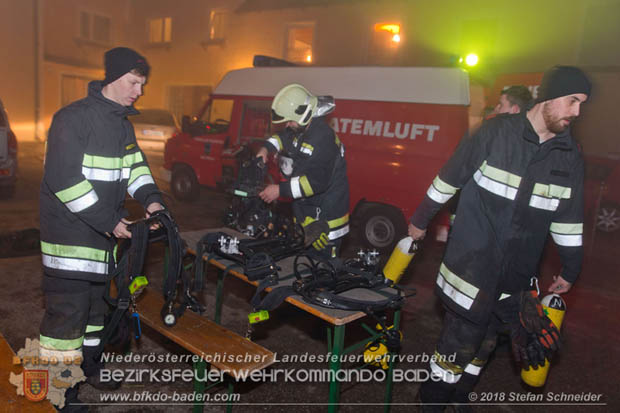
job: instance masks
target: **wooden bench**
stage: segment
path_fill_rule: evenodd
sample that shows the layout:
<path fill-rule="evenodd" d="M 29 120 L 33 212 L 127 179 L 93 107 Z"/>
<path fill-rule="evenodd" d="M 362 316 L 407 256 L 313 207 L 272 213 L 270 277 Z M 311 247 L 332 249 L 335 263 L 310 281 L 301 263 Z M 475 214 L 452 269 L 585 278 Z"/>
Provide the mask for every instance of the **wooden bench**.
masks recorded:
<path fill-rule="evenodd" d="M 56 412 L 56 410 L 48 400 L 43 400 L 39 402 L 34 402 L 30 401 L 23 396 L 18 396 L 16 392 L 16 387 L 10 383 L 9 378 L 11 372 L 17 374 L 21 373 L 23 369 L 21 365 L 17 365 L 13 364 L 13 359 L 16 355 L 2 334 L 0 332 L 0 411 L 5 412 L 27 412 L 40 413 L 47 412 Z"/>
<path fill-rule="evenodd" d="M 161 293 L 147 287 L 137 300 L 137 308 L 141 321 L 177 344 L 208 361 L 211 365 L 235 379 L 246 377 L 254 371 L 261 370 L 275 362 L 274 353 L 255 343 L 219 325 L 212 321 L 189 310 L 184 313 L 173 327 L 168 327 L 163 324 L 160 312 L 164 305 L 164 300 Z M 205 381 L 194 381 L 194 389 L 198 392 L 205 392 Z M 201 362 L 194 365 L 200 377 L 204 377 L 205 363 Z M 229 402 L 227 410 L 230 411 L 232 406 Z M 232 386 L 229 386 L 229 392 L 232 392 Z M 197 405 L 193 410 L 197 411 Z"/>

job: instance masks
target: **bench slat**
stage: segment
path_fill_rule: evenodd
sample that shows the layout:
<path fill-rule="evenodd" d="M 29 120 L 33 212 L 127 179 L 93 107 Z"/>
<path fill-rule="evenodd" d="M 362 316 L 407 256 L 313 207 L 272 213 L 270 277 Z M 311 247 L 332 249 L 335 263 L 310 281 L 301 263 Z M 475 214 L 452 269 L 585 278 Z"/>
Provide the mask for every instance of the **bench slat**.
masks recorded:
<path fill-rule="evenodd" d="M 164 303 L 163 297 L 157 292 L 147 287 L 137 300 L 137 308 L 140 315 L 141 321 L 176 343 L 197 355 L 203 356 L 205 360 L 220 370 L 228 373 L 236 379 L 246 372 L 263 369 L 275 362 L 275 356 L 272 352 L 257 344 L 189 310 L 184 313 L 173 327 L 168 327 L 163 324 L 160 313 Z"/>

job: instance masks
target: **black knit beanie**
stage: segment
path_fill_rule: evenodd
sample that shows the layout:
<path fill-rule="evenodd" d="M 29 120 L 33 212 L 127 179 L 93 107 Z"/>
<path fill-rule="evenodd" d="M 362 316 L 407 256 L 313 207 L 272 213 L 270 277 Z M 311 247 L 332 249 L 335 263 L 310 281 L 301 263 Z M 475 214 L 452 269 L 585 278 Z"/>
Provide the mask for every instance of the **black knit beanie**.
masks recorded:
<path fill-rule="evenodd" d="M 102 86 L 106 86 L 107 84 L 111 83 L 127 73 L 134 69 L 138 69 L 141 74 L 148 76 L 150 67 L 145 57 L 142 56 L 132 49 L 124 47 L 117 47 L 106 52 L 104 56 L 105 74 L 105 78 L 102 83 Z"/>
<path fill-rule="evenodd" d="M 591 92 L 591 83 L 583 72 L 578 68 L 570 66 L 555 66 L 544 73 L 541 83 L 538 90 L 538 95 L 536 102 L 538 103 L 564 96 L 580 93 L 590 96 Z"/>

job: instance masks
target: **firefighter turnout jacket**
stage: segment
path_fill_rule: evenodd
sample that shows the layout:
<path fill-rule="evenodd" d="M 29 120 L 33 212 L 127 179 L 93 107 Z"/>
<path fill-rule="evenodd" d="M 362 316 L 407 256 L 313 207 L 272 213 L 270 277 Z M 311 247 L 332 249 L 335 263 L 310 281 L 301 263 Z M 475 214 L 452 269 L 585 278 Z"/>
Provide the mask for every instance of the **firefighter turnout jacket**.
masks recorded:
<path fill-rule="evenodd" d="M 293 209 L 296 220 L 302 224 L 308 216 L 314 220 L 321 219 L 327 221 L 330 231 L 328 235 L 330 240 L 338 239 L 349 232 L 349 189 L 344 152 L 344 146 L 327 123 L 324 117 L 313 118 L 305 131 L 299 135 L 295 134 L 288 128 L 267 140 L 265 146 L 270 153 L 281 152 L 293 159 L 292 175 L 280 184 L 280 196 L 294 198 Z"/>
<path fill-rule="evenodd" d="M 476 132 L 462 140 L 451 158 L 442 168 L 430 187 L 424 199 L 411 218 L 411 223 L 424 230 L 435 214 L 458 190 L 462 189 L 450 238 L 436 283 L 436 290 L 449 308 L 476 323 L 486 323 L 493 305 L 500 299 L 529 287 L 531 278 L 537 274 L 539 261 L 549 232 L 556 244 L 563 266 L 561 276 L 567 281 L 573 283 L 581 270 L 582 260 L 583 206 L 583 184 L 584 166 L 581 152 L 568 130 L 542 143 L 524 113 L 514 115 L 502 115 L 484 122 Z"/>
<path fill-rule="evenodd" d="M 132 107 L 126 107 L 105 98 L 101 92 L 101 82 L 95 81 L 89 84 L 88 96 L 65 107 L 55 114 L 48 137 L 43 180 L 41 185 L 40 202 L 41 247 L 44 270 L 47 274 L 92 281 L 104 281 L 109 271 L 111 247 L 114 243 L 110 237 L 117 223 L 129 213 L 122 207 L 127 192 L 144 206 L 154 202 L 162 202 L 160 193 L 154 181 L 144 155 L 137 145 L 133 127 L 126 116 L 140 113 Z"/>

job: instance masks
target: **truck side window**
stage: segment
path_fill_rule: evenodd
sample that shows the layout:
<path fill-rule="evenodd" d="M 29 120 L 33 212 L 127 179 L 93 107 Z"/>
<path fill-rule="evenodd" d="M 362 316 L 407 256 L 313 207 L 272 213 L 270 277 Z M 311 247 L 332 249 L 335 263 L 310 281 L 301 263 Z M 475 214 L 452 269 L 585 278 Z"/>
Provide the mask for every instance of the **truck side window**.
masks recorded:
<path fill-rule="evenodd" d="M 271 124 L 270 119 L 270 101 L 245 101 L 243 105 L 243 109 L 239 139 L 244 142 L 247 142 L 259 139 L 261 140 L 270 135 L 270 128 Z"/>

